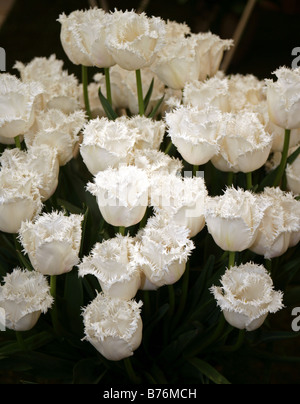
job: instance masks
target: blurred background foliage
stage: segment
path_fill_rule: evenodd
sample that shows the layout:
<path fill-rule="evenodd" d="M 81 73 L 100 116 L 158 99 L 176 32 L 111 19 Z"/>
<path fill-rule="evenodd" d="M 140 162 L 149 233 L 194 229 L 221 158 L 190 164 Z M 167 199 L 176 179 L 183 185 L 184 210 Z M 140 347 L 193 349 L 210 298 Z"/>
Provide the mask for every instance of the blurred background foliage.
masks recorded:
<path fill-rule="evenodd" d="M 270 316 L 263 328 L 246 336 L 225 323 L 208 288 L 219 280 L 227 263 L 227 258 L 205 230 L 198 235 L 195 241 L 200 252 L 192 255 L 190 279 L 184 277 L 171 291 L 166 287 L 150 295 L 150 306 L 143 311 L 144 331 L 143 343 L 132 359 L 132 364 L 138 378 L 135 382 L 151 383 L 219 383 L 250 384 L 298 384 L 300 380 L 299 363 L 300 336 L 291 330 L 292 308 L 300 305 L 300 255 L 299 246 L 290 250 L 281 258 L 273 261 L 273 277 L 275 288 L 285 291 L 285 309 L 275 316 Z M 25 333 L 26 350 L 22 351 L 16 341 L 14 332 L 0 333 L 0 383 L 102 383 L 109 384 L 134 382 L 128 379 L 124 362 L 112 363 L 102 358 L 89 343 L 81 341 L 83 328 L 79 309 L 92 299 L 98 286 L 92 276 L 79 280 L 76 271 L 59 278 L 58 289 L 61 328 L 59 336 L 53 334 L 49 313 L 41 318 L 33 330 Z M 60 44 L 60 25 L 56 20 L 60 13 L 87 8 L 92 4 L 112 9 L 145 9 L 147 14 L 187 23 L 195 33 L 209 30 L 225 39 L 232 37 L 246 4 L 246 0 L 152 0 L 148 1 L 132 0 L 16 0 L 12 10 L 0 31 L 0 46 L 7 50 L 7 71 L 17 73 L 13 68 L 16 59 L 26 63 L 39 56 L 49 56 L 54 53 L 65 62 L 65 68 L 80 77 L 80 70 L 69 62 Z M 233 60 L 228 73 L 254 74 L 261 79 L 269 77 L 274 70 L 283 65 L 290 66 L 293 60 L 292 49 L 300 45 L 299 28 L 300 2 L 296 0 L 258 0 Z M 83 254 L 88 254 L 93 244 L 113 235 L 106 233 L 94 199 L 84 189 L 85 185 L 91 178 L 81 159 L 74 159 L 61 170 L 59 186 L 56 192 L 57 208 L 64 208 L 73 213 L 85 212 L 87 223 Z M 10 236 L 4 236 L 0 232 L 0 277 L 21 263 L 15 251 L 21 249 Z M 209 164 L 207 168 L 208 188 L 215 194 L 220 193 L 226 180 L 222 173 L 217 174 Z M 189 285 L 187 300 L 183 309 L 180 302 L 188 281 Z M 237 257 L 240 261 L 250 260 L 253 256 L 247 252 L 247 257 Z M 257 175 L 257 183 L 265 175 L 262 169 Z M 243 178 L 237 176 L 237 184 L 242 184 Z M 210 177 L 211 172 L 220 177 Z M 170 304 L 175 297 L 174 305 Z"/>

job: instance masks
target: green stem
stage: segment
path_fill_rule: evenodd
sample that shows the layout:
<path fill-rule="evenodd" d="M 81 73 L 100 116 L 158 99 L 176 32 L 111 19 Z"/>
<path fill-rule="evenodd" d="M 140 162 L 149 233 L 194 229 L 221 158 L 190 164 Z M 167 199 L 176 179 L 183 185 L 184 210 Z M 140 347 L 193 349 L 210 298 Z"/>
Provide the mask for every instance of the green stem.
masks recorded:
<path fill-rule="evenodd" d="M 88 118 L 91 119 L 91 112 L 89 100 L 88 91 L 88 80 L 87 67 L 83 65 L 82 66 L 82 76 L 83 92 L 85 107 Z"/>
<path fill-rule="evenodd" d="M 111 106 L 112 106 L 112 95 L 111 90 L 110 73 L 110 69 L 108 68 L 104 68 L 106 84 L 106 97 Z"/>
<path fill-rule="evenodd" d="M 229 187 L 233 186 L 234 178 L 234 174 L 233 172 L 229 172 L 228 175 L 228 179 L 227 183 L 228 187 Z"/>
<path fill-rule="evenodd" d="M 199 165 L 193 165 L 193 177 L 197 177 L 197 173 L 199 172 Z"/>
<path fill-rule="evenodd" d="M 125 236 L 126 230 L 127 229 L 123 226 L 120 226 L 119 229 L 119 233 L 123 236 Z"/>
<path fill-rule="evenodd" d="M 229 258 L 228 269 L 229 269 L 235 266 L 235 252 L 229 251 Z"/>
<path fill-rule="evenodd" d="M 279 167 L 278 170 L 278 171 L 274 184 L 275 187 L 279 187 L 281 185 L 282 179 L 284 175 L 286 169 L 288 156 L 289 149 L 290 143 L 291 134 L 291 130 L 287 129 L 285 131 L 285 136 L 284 145 L 281 162 Z"/>
<path fill-rule="evenodd" d="M 247 184 L 247 190 L 251 190 L 253 187 L 252 172 L 250 172 L 246 174 Z"/>
<path fill-rule="evenodd" d="M 137 92 L 138 96 L 139 114 L 141 116 L 143 116 L 145 112 L 144 110 L 144 106 L 143 91 L 142 85 L 141 72 L 139 68 L 137 71 L 136 69 L 136 74 Z"/>
<path fill-rule="evenodd" d="M 17 135 L 14 139 L 16 147 L 20 149 L 21 151 L 21 146 L 20 137 L 18 136 Z"/>
<path fill-rule="evenodd" d="M 173 145 L 172 141 L 170 141 L 165 150 L 165 154 L 169 154 L 170 151 Z"/>

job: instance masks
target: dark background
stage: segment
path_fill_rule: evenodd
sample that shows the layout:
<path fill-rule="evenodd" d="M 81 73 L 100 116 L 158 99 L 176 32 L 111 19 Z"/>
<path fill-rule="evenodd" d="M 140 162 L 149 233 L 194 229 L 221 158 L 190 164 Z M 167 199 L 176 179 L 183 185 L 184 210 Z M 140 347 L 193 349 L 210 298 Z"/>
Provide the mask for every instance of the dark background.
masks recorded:
<path fill-rule="evenodd" d="M 293 60 L 292 49 L 300 46 L 300 34 L 299 30 L 300 4 L 299 0 L 258 0 L 252 16 L 238 48 L 228 73 L 251 73 L 261 78 L 271 77 L 271 73 L 280 66 L 291 66 Z M 49 56 L 54 52 L 59 59 L 65 60 L 65 68 L 71 73 L 79 74 L 78 67 L 73 66 L 66 57 L 60 43 L 60 24 L 56 21 L 60 13 L 64 12 L 68 14 L 73 10 L 90 8 L 89 0 L 16 0 L 15 5 L 0 31 L 0 46 L 6 50 L 7 58 L 7 71 L 17 74 L 12 68 L 16 60 L 27 63 L 37 56 Z M 161 16 L 163 18 L 187 23 L 195 33 L 210 30 L 224 38 L 231 38 L 247 1 L 243 0 L 150 0 L 145 11 L 149 15 Z M 105 0 L 111 11 L 115 8 L 125 10 L 139 7 L 141 0 Z M 97 0 L 99 7 L 103 0 Z"/>

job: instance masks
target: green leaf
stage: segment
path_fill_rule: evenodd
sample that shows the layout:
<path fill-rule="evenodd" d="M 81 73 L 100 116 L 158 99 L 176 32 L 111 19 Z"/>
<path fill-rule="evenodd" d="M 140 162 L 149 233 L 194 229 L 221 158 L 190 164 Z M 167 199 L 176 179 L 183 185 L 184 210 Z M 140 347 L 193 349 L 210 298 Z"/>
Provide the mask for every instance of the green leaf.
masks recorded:
<path fill-rule="evenodd" d="M 300 154 L 300 145 L 295 152 L 291 154 L 288 158 L 287 163 L 291 165 L 297 158 Z"/>
<path fill-rule="evenodd" d="M 163 96 L 157 103 L 150 114 L 149 113 L 148 118 L 154 118 L 154 117 L 159 109 L 164 99 L 165 95 L 163 95 Z"/>
<path fill-rule="evenodd" d="M 201 373 L 214 383 L 220 385 L 227 385 L 232 384 L 222 375 L 212 366 L 206 362 L 200 359 L 196 358 L 192 358 L 187 361 L 193 366 Z"/>
<path fill-rule="evenodd" d="M 144 110 L 146 111 L 147 108 L 149 104 L 149 102 L 151 98 L 154 86 L 154 78 L 153 78 L 150 85 L 147 93 L 144 99 Z"/>
<path fill-rule="evenodd" d="M 101 91 L 101 87 L 99 87 L 99 89 L 98 93 L 100 101 L 109 120 L 114 120 L 119 117 L 118 116 L 117 114 L 113 109 L 111 105 L 107 99 L 104 96 Z"/>

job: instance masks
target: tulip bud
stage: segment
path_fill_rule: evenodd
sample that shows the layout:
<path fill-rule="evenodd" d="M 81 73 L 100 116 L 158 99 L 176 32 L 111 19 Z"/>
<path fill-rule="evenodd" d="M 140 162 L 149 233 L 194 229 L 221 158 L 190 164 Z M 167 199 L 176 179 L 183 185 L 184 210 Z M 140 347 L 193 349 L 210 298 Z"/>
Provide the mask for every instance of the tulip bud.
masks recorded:
<path fill-rule="evenodd" d="M 140 346 L 142 339 L 142 330 L 143 326 L 140 314 L 142 303 L 138 303 L 132 300 L 128 301 L 110 297 L 101 293 L 84 309 L 83 313 L 84 323 L 85 339 L 91 343 L 106 359 L 113 361 L 118 361 L 128 357 L 132 356 L 134 351 Z"/>
<path fill-rule="evenodd" d="M 263 266 L 250 263 L 236 267 L 228 268 L 221 279 L 221 287 L 214 286 L 210 289 L 223 313 L 225 318 L 230 325 L 239 329 L 245 329 L 248 331 L 253 331 L 259 328 L 263 324 L 269 313 L 275 313 L 284 307 L 282 301 L 283 296 L 282 292 L 274 291 L 273 280 Z"/>
<path fill-rule="evenodd" d="M 212 236 L 216 244 L 225 251 L 240 252 L 250 248 L 256 239 L 258 233 L 258 229 L 263 219 L 265 211 L 269 205 L 266 201 L 260 201 L 256 195 L 248 191 L 244 191 L 241 189 L 228 188 L 222 196 L 212 198 L 208 198 L 205 215 L 207 227 L 209 232 Z"/>
<path fill-rule="evenodd" d="M 0 230 L 9 233 L 17 233 L 19 230 L 23 221 L 32 219 L 39 214 L 42 208 L 41 196 L 39 191 L 39 187 L 41 183 L 40 177 L 35 173 L 24 169 L 18 170 L 12 170 L 9 168 L 3 168 L 0 172 Z"/>
<path fill-rule="evenodd" d="M 281 67 L 272 74 L 276 75 L 278 80 L 274 82 L 271 80 L 266 80 L 267 88 L 267 97 L 270 120 L 278 126 L 285 129 L 300 129 L 300 117 L 299 113 L 300 101 L 300 68 L 294 69 L 289 69 L 285 67 Z"/>
<path fill-rule="evenodd" d="M 79 260 L 78 256 L 81 242 L 81 223 L 83 219 L 82 215 L 75 215 L 65 216 L 60 212 L 54 212 L 49 214 L 44 213 L 33 222 L 23 222 L 19 233 L 19 237 L 25 251 L 28 255 L 34 269 L 45 275 L 59 275 L 71 271 L 73 266 L 77 265 Z"/>
<path fill-rule="evenodd" d="M 101 213 L 107 222 L 114 226 L 125 227 L 129 227 L 138 223 L 142 220 L 146 212 L 148 204 L 149 181 L 146 172 L 133 166 L 122 166 L 118 169 L 109 169 L 99 172 L 96 176 L 93 183 L 87 184 L 87 190 L 96 196 L 98 205 Z"/>
<path fill-rule="evenodd" d="M 88 257 L 84 257 L 79 267 L 79 276 L 84 276 L 88 274 L 92 274 L 98 279 L 103 292 L 113 298 L 117 298 L 127 300 L 134 298 L 141 284 L 141 274 L 135 262 L 134 251 L 134 239 L 118 235 L 115 238 L 96 244 Z"/>
<path fill-rule="evenodd" d="M 0 307 L 5 311 L 5 325 L 10 329 L 17 331 L 26 331 L 32 329 L 37 322 L 41 313 L 46 313 L 53 303 L 53 299 L 50 293 L 50 289 L 46 277 L 35 271 L 31 271 L 23 270 L 19 268 L 15 268 L 12 272 L 4 277 L 4 284 L 0 286 Z"/>

